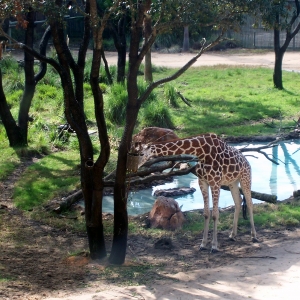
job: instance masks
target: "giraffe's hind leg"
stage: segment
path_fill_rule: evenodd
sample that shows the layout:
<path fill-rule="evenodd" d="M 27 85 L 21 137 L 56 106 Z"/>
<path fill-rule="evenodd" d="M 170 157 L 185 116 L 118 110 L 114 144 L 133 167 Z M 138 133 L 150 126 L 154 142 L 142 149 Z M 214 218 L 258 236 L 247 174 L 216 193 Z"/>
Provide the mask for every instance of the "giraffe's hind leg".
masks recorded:
<path fill-rule="evenodd" d="M 235 238 L 237 234 L 237 227 L 239 215 L 241 208 L 242 198 L 241 198 L 239 189 L 238 184 L 240 182 L 236 181 L 229 185 L 229 186 L 235 205 L 234 219 L 233 224 L 233 228 L 231 233 L 229 237 L 230 239 L 235 240 Z"/>
<path fill-rule="evenodd" d="M 248 182 L 250 181 L 245 180 L 244 181 L 242 177 L 240 184 L 241 182 L 241 187 L 245 196 L 248 209 L 250 223 L 251 225 L 251 233 L 252 241 L 255 242 L 259 242 L 256 235 L 256 232 L 254 224 L 253 213 L 253 204 L 251 194 L 251 183 Z"/>
<path fill-rule="evenodd" d="M 213 202 L 213 208 L 212 212 L 213 224 L 213 235 L 211 252 L 214 253 L 220 251 L 218 250 L 217 231 L 217 227 L 219 220 L 219 209 L 218 204 L 219 206 L 220 187 L 219 185 L 218 185 L 211 186 L 211 187 Z"/>
<path fill-rule="evenodd" d="M 204 206 L 204 210 L 203 214 L 204 218 L 204 226 L 203 237 L 202 242 L 200 246 L 200 250 L 205 250 L 207 249 L 208 235 L 209 223 L 210 219 L 209 200 L 209 188 L 208 183 L 199 179 L 198 182 L 199 182 L 199 186 L 203 196 Z"/>

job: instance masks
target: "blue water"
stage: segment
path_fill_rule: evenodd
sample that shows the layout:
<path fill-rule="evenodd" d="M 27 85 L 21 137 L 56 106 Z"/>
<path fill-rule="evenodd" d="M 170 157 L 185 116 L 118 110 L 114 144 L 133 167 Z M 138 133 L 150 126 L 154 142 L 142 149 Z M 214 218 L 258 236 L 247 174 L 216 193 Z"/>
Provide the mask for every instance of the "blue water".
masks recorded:
<path fill-rule="evenodd" d="M 300 141 L 293 141 L 278 144 L 280 145 L 263 151 L 278 162 L 279 166 L 266 159 L 264 155 L 256 152 L 243 152 L 252 166 L 252 190 L 257 192 L 277 195 L 277 200 L 282 200 L 286 199 L 292 195 L 294 191 L 300 189 L 299 177 L 300 175 Z M 156 198 L 153 194 L 155 190 L 179 187 L 194 187 L 196 192 L 189 195 L 174 197 L 183 211 L 203 208 L 203 199 L 198 184 L 197 177 L 192 174 L 174 177 L 174 181 L 148 189 L 130 193 L 128 199 L 128 214 L 133 215 L 142 214 L 150 211 Z M 234 204 L 230 191 L 221 190 L 219 206 L 223 208 Z M 105 196 L 103 200 L 103 212 L 113 212 L 113 198 L 110 196 Z M 254 144 L 249 144 L 248 147 L 257 147 L 262 145 Z M 253 203 L 261 203 L 260 200 L 253 199 Z M 237 148 L 245 147 L 247 145 L 239 145 Z"/>

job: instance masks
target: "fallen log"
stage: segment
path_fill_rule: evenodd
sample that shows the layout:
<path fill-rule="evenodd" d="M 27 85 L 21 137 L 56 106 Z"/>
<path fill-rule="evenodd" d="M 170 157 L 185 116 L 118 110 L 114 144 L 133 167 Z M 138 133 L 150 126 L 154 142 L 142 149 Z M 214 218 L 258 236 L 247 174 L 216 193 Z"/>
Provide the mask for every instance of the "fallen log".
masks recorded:
<path fill-rule="evenodd" d="M 264 201 L 270 203 L 276 203 L 277 201 L 277 196 L 263 193 L 255 192 L 256 191 L 251 191 L 251 197 L 258 200 Z M 221 186 L 222 189 L 230 191 L 228 190 L 230 190 L 228 186 Z M 240 192 L 243 196 L 243 192 L 241 188 L 238 189 L 240 189 Z"/>
<path fill-rule="evenodd" d="M 178 196 L 190 194 L 195 192 L 196 190 L 195 188 L 183 187 L 182 188 L 178 188 L 166 189 L 157 190 L 154 192 L 154 196 L 157 197 L 159 196 L 170 197 Z"/>
<path fill-rule="evenodd" d="M 81 199 L 83 198 L 82 190 L 78 190 L 78 191 L 71 195 L 65 198 L 63 198 L 58 209 L 56 209 L 56 211 L 60 211 L 69 209 L 73 204 L 77 202 Z M 258 200 L 263 201 L 270 203 L 276 203 L 277 201 L 277 196 L 258 192 L 254 191 L 251 191 L 251 197 Z M 228 186 L 221 186 L 221 188 L 228 191 L 230 190 Z M 240 187 L 240 191 L 243 196 L 243 193 L 241 189 Z"/>
<path fill-rule="evenodd" d="M 66 210 L 68 210 L 73 204 L 77 202 L 84 197 L 83 196 L 82 190 L 79 190 L 75 192 L 75 193 L 68 196 L 64 198 L 62 198 L 62 202 L 60 204 L 58 209 L 55 209 L 55 211 L 59 211 L 60 212 Z"/>

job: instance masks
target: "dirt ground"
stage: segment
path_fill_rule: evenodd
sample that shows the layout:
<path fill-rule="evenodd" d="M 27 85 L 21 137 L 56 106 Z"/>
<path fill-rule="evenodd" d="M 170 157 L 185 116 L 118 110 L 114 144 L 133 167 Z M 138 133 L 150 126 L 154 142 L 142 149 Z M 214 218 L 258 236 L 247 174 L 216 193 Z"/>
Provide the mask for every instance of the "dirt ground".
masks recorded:
<path fill-rule="evenodd" d="M 211 52 L 207 52 L 201 55 L 199 59 L 193 64 L 193 67 L 205 66 L 224 65 L 253 66 L 258 66 L 274 68 L 275 56 L 274 52 L 264 52 L 259 54 L 247 51 L 247 50 L 234 50 Z M 152 64 L 159 66 L 163 66 L 177 68 L 181 67 L 191 59 L 195 55 L 192 53 L 164 53 L 152 52 Z M 299 51 L 290 51 L 285 53 L 283 60 L 282 69 L 285 70 L 299 72 L 300 70 L 300 64 L 299 59 L 300 55 Z M 117 56 L 115 52 L 105 52 L 106 57 L 108 64 L 117 64 Z M 5 54 L 12 55 L 19 60 L 25 59 L 23 52 L 15 50 Z"/>
<path fill-rule="evenodd" d="M 223 65 L 254 66 L 261 66 L 270 68 L 274 68 L 275 56 L 274 52 L 264 52 L 260 54 L 256 54 L 246 51 L 228 50 L 230 51 L 206 52 L 193 64 L 193 67 L 206 66 Z M 178 68 L 182 66 L 190 60 L 195 55 L 191 53 L 177 53 L 171 54 L 159 53 L 153 52 L 151 57 L 153 65 Z M 294 51 L 290 52 L 286 52 L 283 59 L 282 69 L 296 72 L 300 71 L 300 65 L 299 61 L 300 55 L 299 51 Z M 109 64 L 117 64 L 117 58 L 115 53 L 110 52 L 105 55 Z"/>
<path fill-rule="evenodd" d="M 228 240 L 229 232 L 220 231 L 218 235 L 220 252 L 212 255 L 209 251 L 199 251 L 201 236 L 195 238 L 188 234 L 178 240 L 174 234 L 169 241 L 160 240 L 140 235 L 129 236 L 126 262 L 124 266 L 115 268 L 104 261 L 98 262 L 90 261 L 85 251 L 88 249 L 86 236 L 58 229 L 29 219 L 24 212 L 17 210 L 12 203 L 12 189 L 14 183 L 30 162 L 25 163 L 0 185 L 0 299 L 6 300 L 17 299 L 78 300 L 99 299 L 209 299 L 292 299 L 299 292 L 300 268 L 300 229 L 288 228 L 273 230 L 262 230 L 258 228 L 259 243 L 252 244 L 249 232 L 239 234 L 236 242 Z M 228 61 L 245 64 L 267 65 L 267 61 L 272 60 L 273 53 L 258 55 L 228 55 L 224 54 L 224 62 L 220 62 L 221 54 L 215 54 L 215 64 L 224 64 Z M 154 55 L 153 60 L 154 64 L 163 65 L 166 60 L 177 63 L 181 56 L 183 65 L 188 55 L 173 54 L 164 56 Z M 294 52 L 286 54 L 283 68 L 287 68 L 287 61 L 293 66 L 293 70 L 300 70 L 299 53 Z M 107 239 L 107 249 L 109 253 L 111 241 Z M 113 62 L 113 55 L 111 55 L 109 62 Z M 205 62 L 214 61 L 207 58 Z M 77 256 L 69 255 L 77 252 Z M 162 59 L 157 61 L 155 57 Z M 252 62 L 247 61 L 251 58 Z"/>

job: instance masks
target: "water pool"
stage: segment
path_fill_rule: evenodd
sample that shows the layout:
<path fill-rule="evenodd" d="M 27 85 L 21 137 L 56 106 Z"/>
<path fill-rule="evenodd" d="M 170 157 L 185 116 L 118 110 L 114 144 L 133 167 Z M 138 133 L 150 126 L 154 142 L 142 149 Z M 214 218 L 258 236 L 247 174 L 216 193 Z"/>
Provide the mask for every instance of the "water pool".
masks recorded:
<path fill-rule="evenodd" d="M 262 193 L 277 195 L 277 200 L 282 200 L 286 199 L 292 195 L 294 191 L 300 189 L 299 177 L 300 175 L 300 141 L 292 141 L 288 142 L 281 142 L 278 146 L 263 150 L 279 163 L 279 166 L 266 159 L 262 154 L 255 152 L 244 152 L 252 168 L 252 190 Z M 135 192 L 131 192 L 128 198 L 128 213 L 131 215 L 137 215 L 150 211 L 156 198 L 153 194 L 155 190 L 180 187 L 194 187 L 196 192 L 189 195 L 174 197 L 183 211 L 203 208 L 203 199 L 198 184 L 197 177 L 192 174 L 174 177 L 173 182 L 153 187 L 153 188 L 142 190 Z M 234 204 L 230 191 L 221 190 L 219 206 L 223 208 Z M 113 212 L 113 196 L 105 196 L 103 200 L 103 212 Z M 263 144 L 249 144 L 249 147 L 257 147 Z M 253 199 L 253 203 L 260 203 L 260 200 Z M 245 147 L 245 145 L 238 145 L 237 148 Z"/>

